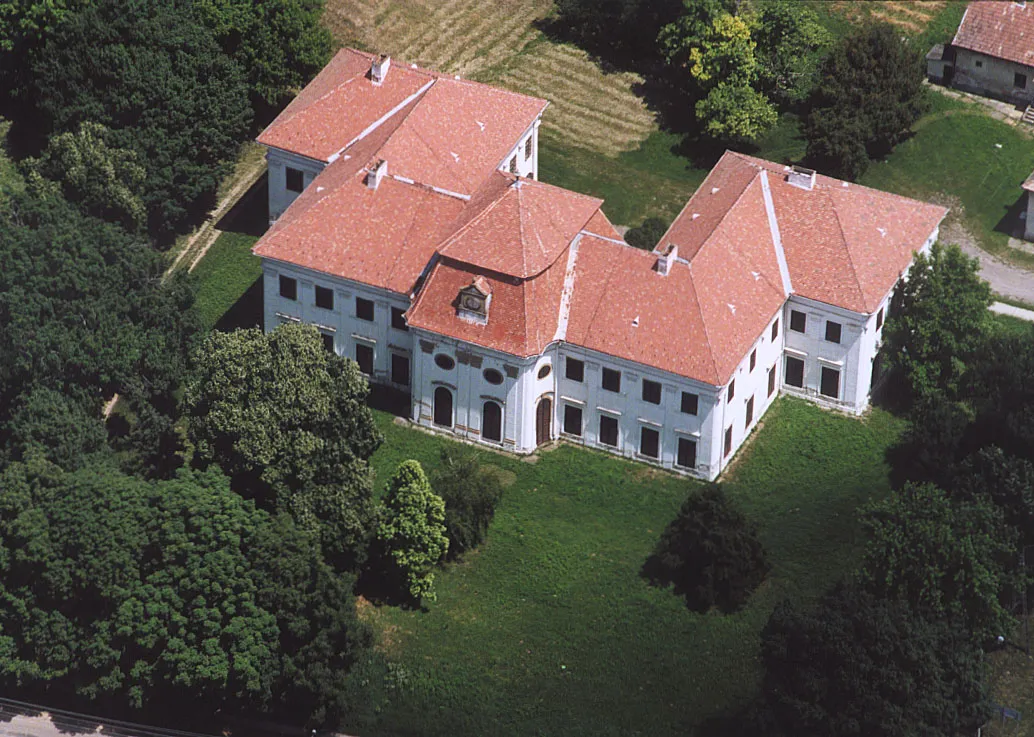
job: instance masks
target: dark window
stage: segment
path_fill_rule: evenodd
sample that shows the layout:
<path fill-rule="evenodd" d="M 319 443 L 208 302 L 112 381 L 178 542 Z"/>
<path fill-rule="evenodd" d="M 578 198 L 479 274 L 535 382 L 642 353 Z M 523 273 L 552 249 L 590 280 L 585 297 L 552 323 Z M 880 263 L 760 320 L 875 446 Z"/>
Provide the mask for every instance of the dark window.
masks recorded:
<path fill-rule="evenodd" d="M 303 191 L 304 187 L 304 176 L 302 171 L 288 167 L 286 169 L 286 189 L 293 192 L 299 193 Z"/>
<path fill-rule="evenodd" d="M 976 60 L 975 61 L 975 67 L 978 68 L 982 68 L 983 66 L 983 61 L 978 59 Z"/>
<path fill-rule="evenodd" d="M 776 384 L 776 378 L 775 367 L 771 367 L 768 372 L 768 396 L 772 396 L 775 390 Z"/>
<path fill-rule="evenodd" d="M 435 425 L 446 427 L 452 427 L 453 423 L 452 415 L 453 413 L 453 399 L 451 391 L 444 387 L 436 387 L 433 397 L 433 421 Z"/>
<path fill-rule="evenodd" d="M 756 361 L 757 353 L 756 349 L 751 352 L 749 363 L 749 371 L 753 371 L 756 366 Z"/>
<path fill-rule="evenodd" d="M 653 428 L 641 427 L 640 454 L 653 458 L 658 458 L 659 454 L 659 432 Z"/>
<path fill-rule="evenodd" d="M 681 412 L 686 414 L 697 415 L 698 411 L 698 395 L 694 393 L 682 392 L 681 397 Z"/>
<path fill-rule="evenodd" d="M 533 136 L 529 136 L 525 143 L 525 147 L 524 156 L 525 160 L 531 159 L 533 148 Z"/>
<path fill-rule="evenodd" d="M 753 396 L 746 402 L 745 423 L 745 428 L 749 427 L 753 420 L 754 412 L 754 398 Z"/>
<path fill-rule="evenodd" d="M 724 456 L 728 456 L 732 449 L 732 426 L 730 425 L 726 430 L 724 440 Z"/>
<path fill-rule="evenodd" d="M 551 372 L 551 364 L 544 364 L 540 369 L 537 375 L 539 379 L 543 379 L 549 376 Z"/>
<path fill-rule="evenodd" d="M 455 360 L 446 354 L 440 353 L 435 356 L 435 362 L 438 367 L 444 370 L 449 371 L 455 367 Z"/>
<path fill-rule="evenodd" d="M 882 327 L 884 320 L 884 310 L 882 307 L 878 312 L 876 318 L 876 329 L 878 330 Z"/>
<path fill-rule="evenodd" d="M 490 441 L 501 442 L 502 438 L 502 410 L 500 405 L 494 401 L 484 402 L 482 416 L 482 437 Z"/>
<path fill-rule="evenodd" d="M 791 309 L 790 329 L 796 332 L 805 333 L 806 329 L 807 317 L 805 313 Z"/>
<path fill-rule="evenodd" d="M 517 157 L 515 154 L 509 162 L 509 172 L 516 174 L 517 172 Z"/>
<path fill-rule="evenodd" d="M 729 385 L 727 397 L 727 401 L 732 401 L 735 395 L 735 380 L 732 380 Z"/>
<path fill-rule="evenodd" d="M 660 404 L 662 397 L 662 387 L 660 383 L 644 379 L 642 383 L 642 397 L 643 401 L 654 404 Z"/>
<path fill-rule="evenodd" d="M 374 351 L 373 347 L 362 343 L 357 343 L 355 347 L 355 359 L 362 373 L 369 375 L 373 375 Z"/>
<path fill-rule="evenodd" d="M 601 414 L 600 418 L 599 443 L 613 447 L 617 447 L 618 443 L 618 419 Z"/>
<path fill-rule="evenodd" d="M 696 464 L 696 453 L 697 445 L 696 441 L 686 438 L 679 438 L 676 459 L 676 464 L 681 467 L 688 468 L 695 468 Z"/>
<path fill-rule="evenodd" d="M 280 275 L 279 280 L 279 288 L 280 296 L 286 299 L 293 300 L 297 300 L 297 283 L 296 279 Z"/>
<path fill-rule="evenodd" d="M 826 341 L 834 343 L 841 343 L 841 338 L 842 328 L 841 324 L 837 322 L 826 320 L 825 339 Z"/>
<path fill-rule="evenodd" d="M 410 362 L 408 356 L 393 353 L 391 361 L 392 382 L 399 385 L 408 386 L 410 383 Z"/>
<path fill-rule="evenodd" d="M 790 386 L 799 388 L 803 388 L 804 380 L 804 361 L 798 358 L 787 356 L 785 360 L 785 370 L 784 383 Z"/>
<path fill-rule="evenodd" d="M 324 347 L 327 351 L 331 353 L 335 353 L 335 338 L 334 334 L 326 333 L 321 333 L 321 336 Z"/>
<path fill-rule="evenodd" d="M 780 320 L 776 319 L 772 326 L 771 333 L 771 340 L 774 341 L 776 340 L 779 334 L 779 321 Z"/>
<path fill-rule="evenodd" d="M 368 321 L 374 321 L 374 303 L 370 300 L 358 297 L 356 299 L 356 316 L 360 319 Z"/>
<path fill-rule="evenodd" d="M 495 385 L 499 385 L 503 383 L 503 376 L 497 369 L 485 369 L 483 374 L 484 379 L 490 384 Z"/>
<path fill-rule="evenodd" d="M 576 436 L 582 436 L 582 409 L 574 405 L 566 404 L 564 412 L 564 433 Z"/>
<path fill-rule="evenodd" d="M 1025 89 L 1027 84 L 1027 75 L 1020 73 L 1014 73 L 1014 87 L 1021 89 Z"/>
<path fill-rule="evenodd" d="M 330 310 L 334 310 L 334 293 L 332 289 L 319 286 L 315 286 L 315 305 L 320 308 Z"/>
<path fill-rule="evenodd" d="M 602 368 L 602 389 L 616 393 L 620 392 L 621 376 L 620 371 L 608 368 Z"/>
<path fill-rule="evenodd" d="M 840 374 L 839 370 L 826 367 L 822 367 L 820 390 L 821 394 L 830 398 L 839 399 L 839 394 Z"/>
<path fill-rule="evenodd" d="M 392 328 L 403 331 L 408 331 L 408 324 L 405 315 L 405 311 L 396 307 L 391 307 L 391 324 Z"/>
<path fill-rule="evenodd" d="M 580 360 L 569 357 L 565 359 L 565 364 L 566 378 L 580 383 L 584 381 L 584 362 Z"/>

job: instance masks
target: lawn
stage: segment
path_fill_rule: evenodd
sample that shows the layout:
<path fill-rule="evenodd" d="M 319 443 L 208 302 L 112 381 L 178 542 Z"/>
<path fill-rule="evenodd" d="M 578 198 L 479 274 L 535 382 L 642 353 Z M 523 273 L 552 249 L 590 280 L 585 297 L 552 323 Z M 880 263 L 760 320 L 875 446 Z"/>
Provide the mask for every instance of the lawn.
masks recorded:
<path fill-rule="evenodd" d="M 901 430 L 901 422 L 876 409 L 864 422 L 827 412 L 799 400 L 783 399 L 767 414 L 763 427 L 730 474 L 726 489 L 758 525 L 774 569 L 749 606 L 735 615 L 694 614 L 670 592 L 649 587 L 639 575 L 640 567 L 684 499 L 698 484 L 603 454 L 565 446 L 541 454 L 535 463 L 486 452 L 485 459 L 512 478 L 483 549 L 438 575 L 438 600 L 425 612 L 366 606 L 362 609 L 379 633 L 380 649 L 391 663 L 385 687 L 370 686 L 344 729 L 363 735 L 597 734 L 679 735 L 718 715 L 737 712 L 756 695 L 758 684 L 758 635 L 774 605 L 785 596 L 810 601 L 856 563 L 862 541 L 855 511 L 860 504 L 889 490 L 884 452 Z M 387 441 L 372 460 L 379 488 L 402 459 L 415 458 L 432 469 L 444 440 L 395 424 L 389 415 L 377 414 Z"/>
<path fill-rule="evenodd" d="M 197 304 L 205 329 L 213 329 L 261 277 L 261 261 L 251 254 L 251 249 L 259 238 L 246 234 L 223 231 L 191 273 L 198 279 Z M 261 311 L 254 316 L 261 321 Z"/>

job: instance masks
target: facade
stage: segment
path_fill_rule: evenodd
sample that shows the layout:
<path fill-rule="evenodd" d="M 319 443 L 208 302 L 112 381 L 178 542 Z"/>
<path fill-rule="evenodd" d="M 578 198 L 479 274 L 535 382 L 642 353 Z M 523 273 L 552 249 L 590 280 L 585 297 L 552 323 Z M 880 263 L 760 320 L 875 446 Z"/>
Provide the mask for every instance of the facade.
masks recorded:
<path fill-rule="evenodd" d="M 980 95 L 1001 99 L 1026 107 L 1034 100 L 1034 3 L 1018 2 L 1011 0 L 979 0 L 969 4 L 950 47 L 935 46 L 927 56 L 928 77 Z"/>
<path fill-rule="evenodd" d="M 410 393 L 413 423 L 520 454 L 561 439 L 711 480 L 721 473 L 779 393 L 791 393 L 851 414 L 863 413 L 878 377 L 880 335 L 890 295 L 917 253 L 932 246 L 945 209 L 727 151 L 652 253 L 629 247 L 604 214 L 601 200 L 537 182 L 537 133 L 545 102 L 345 49 L 258 139 L 269 147 L 271 228 L 254 249 L 263 262 L 266 330 L 294 321 L 318 325 L 328 349 L 354 359 L 371 380 Z"/>

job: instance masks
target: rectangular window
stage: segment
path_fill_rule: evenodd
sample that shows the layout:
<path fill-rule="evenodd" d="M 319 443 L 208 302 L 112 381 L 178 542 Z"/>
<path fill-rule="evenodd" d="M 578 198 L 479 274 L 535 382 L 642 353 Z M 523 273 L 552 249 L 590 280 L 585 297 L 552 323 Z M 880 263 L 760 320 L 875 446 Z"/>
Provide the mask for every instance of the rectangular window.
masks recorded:
<path fill-rule="evenodd" d="M 839 344 L 841 341 L 842 325 L 834 321 L 826 320 L 825 339 L 826 341 Z"/>
<path fill-rule="evenodd" d="M 735 395 L 735 380 L 732 380 L 729 385 L 728 389 L 727 400 L 731 402 Z"/>
<path fill-rule="evenodd" d="M 745 429 L 749 427 L 753 421 L 754 415 L 754 398 L 753 396 L 746 402 L 745 423 Z"/>
<path fill-rule="evenodd" d="M 533 148 L 533 140 L 534 136 L 531 134 L 525 142 L 525 146 L 524 155 L 525 160 L 530 160 L 532 156 Z"/>
<path fill-rule="evenodd" d="M 570 380 L 581 383 L 584 381 L 584 362 L 580 360 L 569 357 L 565 359 L 565 374 L 567 379 Z"/>
<path fill-rule="evenodd" d="M 315 288 L 315 305 L 320 308 L 330 310 L 334 310 L 334 293 L 332 289 L 322 287 L 317 285 Z"/>
<path fill-rule="evenodd" d="M 355 359 L 361 372 L 369 376 L 373 375 L 374 350 L 372 346 L 361 343 L 357 343 L 355 347 Z"/>
<path fill-rule="evenodd" d="M 756 349 L 751 352 L 749 363 L 749 371 L 752 372 L 756 365 L 757 351 Z"/>
<path fill-rule="evenodd" d="M 1020 73 L 1014 73 L 1014 87 L 1021 89 L 1025 89 L 1027 85 L 1027 75 Z"/>
<path fill-rule="evenodd" d="M 404 310 L 396 307 L 391 307 L 391 327 L 401 331 L 408 331 L 408 324 L 406 319 Z"/>
<path fill-rule="evenodd" d="M 660 383 L 644 379 L 642 383 L 642 397 L 643 401 L 657 405 L 661 404 L 662 394 L 662 387 Z"/>
<path fill-rule="evenodd" d="M 978 68 L 982 68 L 983 66 L 983 61 L 979 59 L 975 60 L 975 67 Z"/>
<path fill-rule="evenodd" d="M 321 331 L 321 336 L 324 347 L 327 351 L 331 353 L 335 353 L 335 335 L 328 333 L 322 333 Z"/>
<path fill-rule="evenodd" d="M 695 468 L 696 464 L 696 450 L 697 442 L 691 439 L 679 437 L 676 460 L 676 465 L 685 468 Z"/>
<path fill-rule="evenodd" d="M 640 450 L 640 454 L 652 458 L 658 458 L 659 454 L 659 433 L 656 429 L 645 427 L 641 427 Z"/>
<path fill-rule="evenodd" d="M 774 341 L 776 340 L 779 334 L 779 322 L 778 317 L 772 325 L 771 334 L 771 340 Z"/>
<path fill-rule="evenodd" d="M 804 378 L 804 361 L 798 358 L 787 356 L 785 360 L 785 369 L 784 384 L 798 388 L 803 388 Z"/>
<path fill-rule="evenodd" d="M 698 415 L 698 395 L 694 393 L 682 392 L 681 397 L 681 412 L 692 415 Z"/>
<path fill-rule="evenodd" d="M 392 382 L 399 385 L 408 386 L 410 383 L 410 361 L 408 356 L 392 353 L 391 362 L 391 378 Z"/>
<path fill-rule="evenodd" d="M 575 436 L 581 437 L 583 432 L 582 421 L 582 408 L 573 405 L 567 404 L 564 411 L 564 433 Z"/>
<path fill-rule="evenodd" d="M 280 296 L 286 299 L 293 300 L 297 300 L 297 283 L 296 279 L 281 275 L 279 278 L 279 290 Z"/>
<path fill-rule="evenodd" d="M 304 186 L 304 176 L 302 171 L 287 166 L 286 171 L 286 190 L 298 193 L 303 192 Z"/>
<path fill-rule="evenodd" d="M 776 377 L 775 368 L 774 366 L 768 370 L 768 387 L 767 394 L 770 398 L 775 391 L 776 381 Z"/>
<path fill-rule="evenodd" d="M 367 321 L 374 321 L 374 302 L 357 296 L 355 301 L 356 307 L 356 316 L 360 319 Z"/>
<path fill-rule="evenodd" d="M 790 329 L 795 332 L 804 333 L 806 332 L 807 317 L 805 313 L 791 309 Z"/>
<path fill-rule="evenodd" d="M 608 368 L 602 368 L 602 389 L 616 393 L 620 392 L 621 379 L 621 375 L 620 371 Z"/>
<path fill-rule="evenodd" d="M 517 157 L 515 154 L 511 159 L 509 163 L 509 169 L 510 173 L 517 174 Z"/>
<path fill-rule="evenodd" d="M 732 426 L 730 425 L 726 430 L 724 440 L 724 456 L 727 457 L 731 453 L 732 447 Z"/>
<path fill-rule="evenodd" d="M 617 419 L 606 415 L 600 415 L 599 443 L 612 447 L 618 447 L 618 423 Z"/>
<path fill-rule="evenodd" d="M 822 395 L 839 400 L 840 371 L 838 370 L 823 366 L 821 372 L 821 378 L 820 391 Z"/>
<path fill-rule="evenodd" d="M 883 326 L 884 320 L 884 310 L 882 307 L 878 312 L 876 318 L 876 329 L 879 330 Z"/>

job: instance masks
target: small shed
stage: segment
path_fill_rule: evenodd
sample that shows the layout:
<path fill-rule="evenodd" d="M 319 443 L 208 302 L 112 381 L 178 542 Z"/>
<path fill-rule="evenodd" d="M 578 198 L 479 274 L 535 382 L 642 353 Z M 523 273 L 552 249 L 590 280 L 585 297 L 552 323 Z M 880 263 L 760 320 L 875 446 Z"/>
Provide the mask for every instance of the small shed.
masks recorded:
<path fill-rule="evenodd" d="M 1024 229 L 1024 239 L 1030 241 L 1034 241 L 1034 172 L 1022 183 L 1022 189 L 1027 192 L 1027 204 Z"/>
<path fill-rule="evenodd" d="M 935 44 L 926 55 L 927 77 L 932 82 L 946 85 L 950 85 L 953 77 L 955 58 L 954 48 L 949 45 L 941 44 Z"/>

